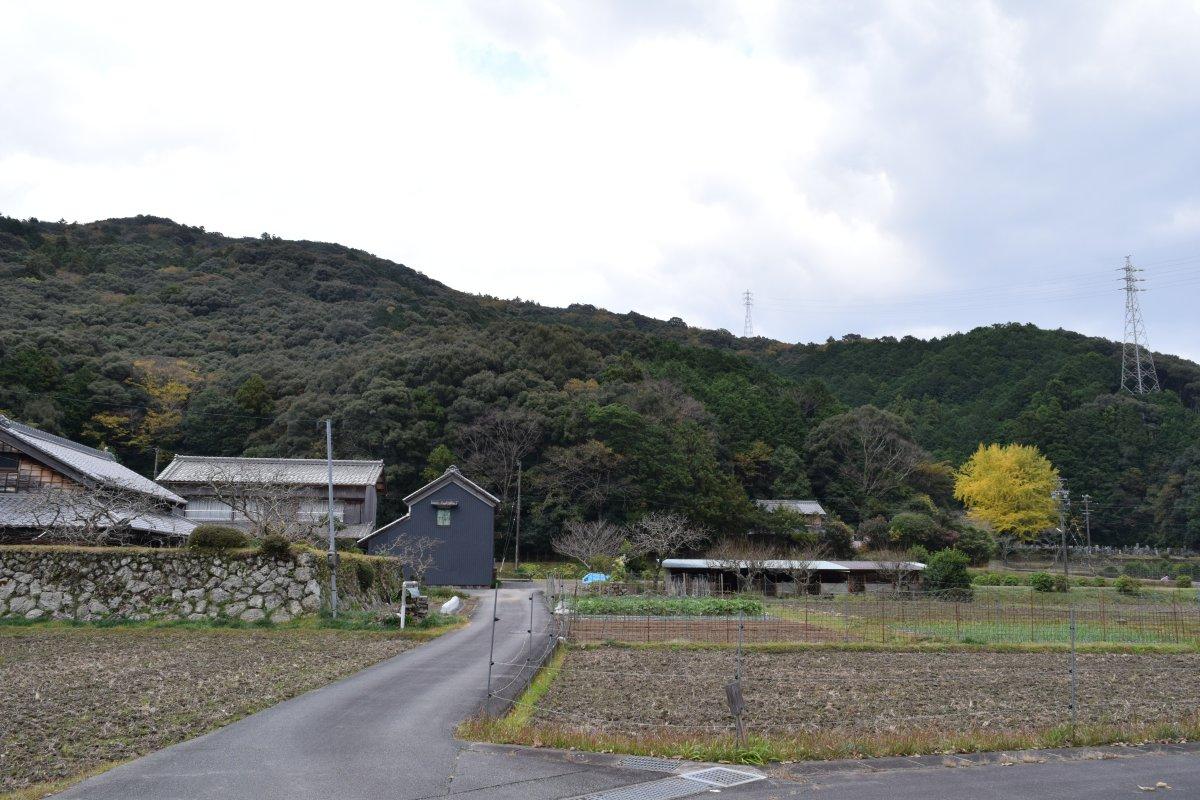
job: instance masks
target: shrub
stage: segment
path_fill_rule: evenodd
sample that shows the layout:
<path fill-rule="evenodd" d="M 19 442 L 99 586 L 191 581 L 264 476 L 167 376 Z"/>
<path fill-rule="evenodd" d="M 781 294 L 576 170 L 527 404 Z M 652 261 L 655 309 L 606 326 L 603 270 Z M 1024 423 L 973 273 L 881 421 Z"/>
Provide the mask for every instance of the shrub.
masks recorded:
<path fill-rule="evenodd" d="M 1021 578 L 1015 574 L 984 571 L 980 571 L 974 575 L 972 581 L 975 585 L 986 586 L 1018 586 L 1022 584 Z"/>
<path fill-rule="evenodd" d="M 1188 575 L 1180 575 L 1176 580 L 1176 587 L 1182 589 L 1188 589 L 1192 588 L 1192 578 Z"/>
<path fill-rule="evenodd" d="M 891 522 L 889 537 L 893 545 L 903 548 L 910 548 L 916 545 L 928 546 L 934 544 L 938 530 L 936 522 L 929 515 L 913 512 L 903 512 L 894 516 Z"/>
<path fill-rule="evenodd" d="M 1139 594 L 1141 590 L 1140 585 L 1134 579 L 1127 575 L 1122 575 L 1115 580 L 1114 585 L 1118 593 L 1131 596 Z"/>
<path fill-rule="evenodd" d="M 967 555 L 972 566 L 986 566 L 990 559 L 996 554 L 996 544 L 994 538 L 989 532 L 977 527 L 968 525 L 960 533 L 953 547 Z"/>
<path fill-rule="evenodd" d="M 587 596 L 576 598 L 572 604 L 572 609 L 578 614 L 609 615 L 705 616 L 732 616 L 740 613 L 749 616 L 761 616 L 765 612 L 762 601 L 751 598 L 681 597 L 675 598 L 635 595 L 620 596 Z"/>
<path fill-rule="evenodd" d="M 263 538 L 259 546 L 260 553 L 267 557 L 283 560 L 290 558 L 291 554 L 290 542 L 284 536 L 276 534 L 272 534 Z"/>
<path fill-rule="evenodd" d="M 1055 584 L 1054 579 L 1050 574 L 1043 572 L 1038 572 L 1032 574 L 1029 578 L 1029 584 L 1035 591 L 1047 593 L 1055 591 Z"/>
<path fill-rule="evenodd" d="M 877 516 L 861 522 L 857 529 L 857 538 L 866 544 L 867 549 L 874 550 L 882 550 L 889 549 L 891 545 L 889 537 L 890 529 L 888 521 L 883 516 Z"/>
<path fill-rule="evenodd" d="M 1070 587 L 1068 577 L 1065 575 L 1056 573 L 1052 577 L 1053 591 L 1059 593 L 1064 593 L 1068 592 Z"/>
<path fill-rule="evenodd" d="M 374 566 L 371 562 L 364 560 L 355 560 L 353 563 L 357 581 L 362 592 L 368 592 L 376 579 L 376 572 Z"/>
<path fill-rule="evenodd" d="M 969 559 L 962 553 L 952 549 L 938 551 L 930 557 L 923 578 L 926 590 L 944 593 L 965 599 L 972 597 L 971 577 L 968 571 Z"/>
<path fill-rule="evenodd" d="M 822 525 L 818 541 L 819 547 L 832 558 L 851 558 L 855 552 L 853 546 L 854 531 L 850 526 L 839 520 L 828 520 Z"/>
<path fill-rule="evenodd" d="M 921 545 L 916 545 L 908 550 L 907 555 L 909 560 L 924 563 L 928 561 L 930 554 L 927 548 Z"/>
<path fill-rule="evenodd" d="M 246 547 L 249 543 L 246 535 L 238 529 L 226 526 L 212 525 L 201 525 L 196 527 L 189 537 L 188 546 L 196 549 L 226 550 Z"/>

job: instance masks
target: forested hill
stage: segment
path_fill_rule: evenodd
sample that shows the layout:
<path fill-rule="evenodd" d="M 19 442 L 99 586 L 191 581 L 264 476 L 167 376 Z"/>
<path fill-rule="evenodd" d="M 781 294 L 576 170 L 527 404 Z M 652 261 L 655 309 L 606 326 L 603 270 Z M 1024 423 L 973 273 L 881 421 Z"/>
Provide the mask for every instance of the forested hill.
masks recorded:
<path fill-rule="evenodd" d="M 0 412 L 72 438 L 110 447 L 128 464 L 149 474 L 155 457 L 172 453 L 320 456 L 323 440 L 316 421 L 333 416 L 339 457 L 381 457 L 388 464 L 389 512 L 398 511 L 399 497 L 452 462 L 464 463 L 508 501 L 515 491 L 515 453 L 522 453 L 528 543 L 542 547 L 565 518 L 605 516 L 621 520 L 651 509 L 679 509 L 722 533 L 762 524 L 749 498 L 817 494 L 851 525 L 904 512 L 925 514 L 947 541 L 962 533 L 949 492 L 949 474 L 982 440 L 1036 443 L 1062 471 L 1074 491 L 1095 497 L 1093 533 L 1101 541 L 1200 543 L 1200 366 L 1156 354 L 1163 393 L 1145 400 L 1118 394 L 1119 344 L 1067 332 L 1004 324 L 932 341 L 845 338 L 820 344 L 793 345 L 581 306 L 559 309 L 462 293 L 397 264 L 339 245 L 274 239 L 233 239 L 159 218 L 142 217 L 77 225 L 0 218 Z M 886 409 L 890 435 L 915 438 L 920 466 L 895 486 L 864 494 L 837 469 L 836 434 L 864 403 Z"/>

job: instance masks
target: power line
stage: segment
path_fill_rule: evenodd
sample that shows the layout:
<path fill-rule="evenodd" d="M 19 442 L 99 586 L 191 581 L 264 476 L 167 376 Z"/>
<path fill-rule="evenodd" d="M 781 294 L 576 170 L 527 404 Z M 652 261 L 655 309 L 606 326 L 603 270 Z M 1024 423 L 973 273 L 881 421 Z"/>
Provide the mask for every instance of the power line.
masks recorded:
<path fill-rule="evenodd" d="M 1122 355 L 1121 384 L 1123 390 L 1140 395 L 1160 391 L 1159 383 L 1151 353 L 1147 345 L 1147 337 L 1137 297 L 1139 289 L 1137 284 L 1144 281 L 1136 275 L 1144 270 L 1133 267 L 1130 255 L 1126 256 L 1125 263 L 1122 268 L 1125 296 L 1125 313 Z"/>

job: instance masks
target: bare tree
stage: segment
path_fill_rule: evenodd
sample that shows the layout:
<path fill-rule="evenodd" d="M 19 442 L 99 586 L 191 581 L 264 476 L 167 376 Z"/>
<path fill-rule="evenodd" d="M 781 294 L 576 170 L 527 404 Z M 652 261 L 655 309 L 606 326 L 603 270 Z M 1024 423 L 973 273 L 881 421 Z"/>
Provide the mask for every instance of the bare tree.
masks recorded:
<path fill-rule="evenodd" d="M 685 515 L 672 512 L 649 512 L 629 528 L 630 543 L 636 552 L 651 556 L 655 561 L 654 586 L 657 590 L 663 560 L 684 549 L 695 547 L 708 537 L 708 532 L 701 526 L 692 524 Z"/>
<path fill-rule="evenodd" d="M 814 580 L 820 573 L 820 563 L 826 556 L 823 548 L 817 546 L 795 550 L 790 550 L 784 556 L 787 563 L 786 570 L 795 585 L 797 594 L 807 594 L 812 593 Z"/>
<path fill-rule="evenodd" d="M 382 554 L 400 559 L 405 574 L 420 583 L 424 582 L 425 575 L 436 563 L 436 552 L 441 542 L 433 537 L 417 537 L 399 536 L 383 549 Z"/>
<path fill-rule="evenodd" d="M 122 543 L 128 541 L 137 530 L 148 526 L 152 517 L 166 516 L 170 513 L 168 508 L 151 496 L 119 486 L 105 485 L 91 487 L 73 486 L 50 486 L 22 495 L 20 513 L 31 527 L 39 531 L 33 538 L 39 540 L 92 545 Z"/>
<path fill-rule="evenodd" d="M 608 501 L 625 494 L 628 487 L 628 480 L 621 472 L 622 457 L 597 440 L 590 440 L 570 448 L 551 447 L 545 455 L 544 462 L 537 474 L 537 483 L 544 493 L 544 504 L 559 503 L 577 505 L 585 514 L 600 512 Z"/>
<path fill-rule="evenodd" d="M 552 541 L 552 546 L 555 552 L 578 561 L 586 568 L 590 570 L 598 558 L 617 558 L 624 540 L 624 533 L 621 528 L 603 520 L 585 522 L 573 521 L 566 524 L 564 533 Z"/>
<path fill-rule="evenodd" d="M 855 495 L 853 501 L 862 517 L 868 513 L 874 500 L 885 497 L 905 483 L 909 476 L 927 455 L 910 437 L 905 423 L 896 415 L 871 406 L 862 406 L 851 411 L 825 420 L 814 430 L 809 439 L 809 449 L 816 453 L 816 460 L 836 472 Z"/>
<path fill-rule="evenodd" d="M 765 543 L 744 539 L 724 539 L 710 550 L 708 558 L 716 562 L 723 572 L 733 572 L 737 578 L 739 591 L 751 591 L 779 558 L 775 548 Z"/>
<path fill-rule="evenodd" d="M 246 469 L 240 466 L 229 467 L 221 464 L 212 464 L 203 483 L 214 499 L 231 509 L 231 522 L 245 520 L 253 536 L 260 538 L 273 534 L 282 536 L 294 542 L 320 541 L 328 525 L 327 515 L 331 512 L 325 499 L 312 496 L 304 487 L 288 480 L 281 470 L 264 468 Z"/>
<path fill-rule="evenodd" d="M 911 591 L 914 587 L 918 575 L 911 567 L 911 560 L 907 552 L 887 551 L 882 551 L 875 554 L 875 570 L 891 587 L 894 594 L 901 594 Z"/>
<path fill-rule="evenodd" d="M 494 489 L 502 504 L 506 505 L 514 488 L 520 463 L 536 446 L 542 435 L 543 424 L 540 416 L 524 408 L 488 411 L 461 433 L 459 437 L 465 457 L 465 466 Z"/>

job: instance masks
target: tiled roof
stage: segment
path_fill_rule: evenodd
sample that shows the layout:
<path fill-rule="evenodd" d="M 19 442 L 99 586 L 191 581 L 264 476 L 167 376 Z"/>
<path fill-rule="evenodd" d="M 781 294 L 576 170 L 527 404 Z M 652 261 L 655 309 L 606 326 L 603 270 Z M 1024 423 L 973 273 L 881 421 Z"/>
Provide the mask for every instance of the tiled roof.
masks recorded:
<path fill-rule="evenodd" d="M 184 499 L 163 487 L 116 462 L 112 454 L 83 445 L 10 420 L 0 415 L 0 428 L 33 450 L 61 463 L 90 479 L 102 484 L 121 487 L 177 504 L 182 504 Z"/>
<path fill-rule="evenodd" d="M 327 462 L 323 459 L 215 457 L 179 455 L 156 477 L 160 481 L 171 484 L 192 483 L 206 483 L 214 480 L 297 485 L 324 485 L 327 481 Z M 344 486 L 369 486 L 379 482 L 384 462 L 371 460 L 333 460 L 334 484 Z"/>
<path fill-rule="evenodd" d="M 40 498 L 37 492 L 0 495 L 0 528 L 42 528 L 35 505 Z M 131 526 L 135 530 L 172 536 L 187 537 L 196 528 L 196 523 L 185 518 L 164 513 L 150 513 L 134 514 L 123 514 L 121 519 L 132 519 Z"/>
<path fill-rule="evenodd" d="M 898 566 L 902 565 L 906 569 L 914 571 L 920 571 L 925 569 L 925 564 L 921 562 L 911 561 L 898 562 L 898 561 L 885 560 L 881 561 L 849 560 L 844 561 L 840 560 L 835 562 L 844 566 L 851 571 L 873 571 L 881 569 L 881 565 L 886 569 L 892 567 L 893 565 Z"/>
<path fill-rule="evenodd" d="M 825 511 L 818 501 L 814 500 L 790 499 L 764 499 L 755 501 L 758 506 L 768 511 L 773 511 L 783 508 L 804 515 L 826 515 Z"/>

